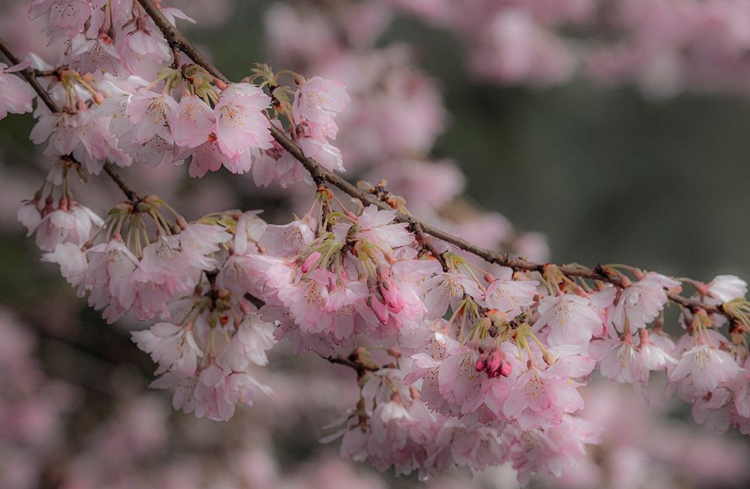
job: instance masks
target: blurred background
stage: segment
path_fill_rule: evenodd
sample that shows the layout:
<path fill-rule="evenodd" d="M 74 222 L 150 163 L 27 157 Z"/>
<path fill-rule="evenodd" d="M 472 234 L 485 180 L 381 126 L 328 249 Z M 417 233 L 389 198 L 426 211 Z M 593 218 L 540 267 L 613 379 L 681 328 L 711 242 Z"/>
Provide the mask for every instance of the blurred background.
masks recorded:
<path fill-rule="evenodd" d="M 676 276 L 708 281 L 719 273 L 750 277 L 750 208 L 745 187 L 750 180 L 750 78 L 743 79 L 744 67 L 727 63 L 714 67 L 731 71 L 732 83 L 715 83 L 718 78 L 692 77 L 688 65 L 678 83 L 639 75 L 638 68 L 605 79 L 592 75 L 589 57 L 558 78 L 538 74 L 516 77 L 478 70 L 470 23 L 450 23 L 451 9 L 435 12 L 415 1 L 375 1 L 388 17 L 364 22 L 376 32 L 364 40 L 343 32 L 353 52 L 402 46 L 418 64 L 419 78 L 439 89 L 445 107 L 418 156 L 419 160 L 452 160 L 467 177 L 462 204 L 506 216 L 518 238 L 526 231 L 544 234 L 552 262 L 623 263 Z M 45 176 L 45 162 L 27 139 L 34 120 L 30 115 L 0 120 L 0 265 L 0 302 L 4 312 L 0 351 L 9 351 L 5 365 L 33 365 L 33 379 L 16 380 L 7 368 L 0 377 L 0 453 L 0 471 L 16 478 L 0 477 L 0 487 L 383 487 L 416 485 L 415 479 L 379 480 L 365 467 L 352 468 L 335 459 L 336 443 L 321 448 L 315 441 L 329 432 L 312 427 L 333 420 L 356 399 L 349 372 L 313 361 L 314 369 L 331 370 L 329 379 L 275 371 L 267 381 L 280 393 L 276 400 L 243 412 L 226 425 L 172 413 L 166 394 L 146 390 L 154 365 L 128 341 L 125 327 L 106 326 L 64 282 L 55 268 L 39 263 L 39 252 L 14 217 L 21 200 L 31 198 Z M 220 2 L 177 2 L 199 22 L 186 30 L 232 80 L 248 75 L 255 62 L 267 62 L 277 70 L 293 68 L 310 77 L 317 62 L 326 73 L 338 70 L 323 54 L 298 69 L 294 56 L 300 46 L 280 47 L 279 38 L 300 36 L 304 45 L 317 33 L 333 32 L 349 2 L 284 2 L 224 0 Z M 669 487 L 743 486 L 745 444 L 735 432 L 725 436 L 725 446 L 697 427 L 687 435 L 668 424 L 658 424 L 672 440 L 697 440 L 709 447 L 689 457 L 637 437 L 613 459 L 642 471 L 643 478 L 609 478 L 611 487 L 658 487 L 643 480 Z M 228 174 L 211 175 L 200 186 L 184 177 L 185 168 L 144 175 L 135 167 L 122 172 L 148 193 L 160 193 L 163 184 L 192 218 L 217 206 L 249 208 L 265 207 L 268 220 L 288 220 L 291 207 L 275 190 L 258 190 L 249 182 Z M 571 40 L 576 55 L 585 36 L 608 40 L 601 11 L 594 18 L 552 17 L 538 24 Z M 26 3 L 3 0 L 0 35 L 23 51 L 47 44 L 41 33 L 28 40 L 19 26 Z M 115 188 L 107 181 L 90 181 L 93 208 L 105 212 Z M 471 481 L 479 488 L 515 483 L 514 475 L 494 470 Z M 372 158 L 350 170 L 349 177 L 379 178 Z M 657 414 L 675 420 L 690 416 L 684 409 L 666 403 Z M 289 370 L 308 361 L 280 352 L 275 360 Z M 547 249 L 535 234 L 533 244 L 509 248 L 544 255 Z M 279 4 L 300 10 L 300 21 L 281 20 Z M 710 449 L 715 470 L 699 474 L 701 455 Z M 464 478 L 434 482 L 434 487 L 468 487 Z M 737 41 L 737 57 L 746 63 L 750 53 L 747 41 Z M 123 450 L 135 452 L 127 463 L 113 463 Z M 649 426 L 644 413 L 635 413 L 632 423 Z M 266 30 L 285 21 L 287 30 L 274 35 Z M 325 18 L 330 24 L 307 26 L 304 20 Z M 556 487 L 557 480 L 535 480 L 534 485 Z M 690 46 L 675 45 L 688 61 Z M 684 471 L 673 479 L 657 470 Z M 597 451 L 602 466 L 609 455 Z M 605 397 L 628 396 L 611 390 Z M 298 403 L 307 410 L 281 407 Z"/>

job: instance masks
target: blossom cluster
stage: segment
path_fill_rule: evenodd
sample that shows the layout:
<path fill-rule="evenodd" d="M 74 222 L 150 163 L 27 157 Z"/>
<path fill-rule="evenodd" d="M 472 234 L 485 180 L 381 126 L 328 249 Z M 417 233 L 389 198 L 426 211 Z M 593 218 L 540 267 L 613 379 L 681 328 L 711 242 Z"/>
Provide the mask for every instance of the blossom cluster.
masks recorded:
<path fill-rule="evenodd" d="M 446 206 L 461 190 L 461 176 L 450 162 L 429 163 L 426 154 L 442 128 L 443 116 L 430 80 L 399 65 L 410 56 L 395 48 L 367 55 L 339 55 L 326 60 L 330 71 L 358 72 L 357 66 L 374 65 L 373 74 L 345 84 L 333 76 L 304 76 L 259 65 L 240 83 L 229 83 L 208 64 L 187 60 L 187 48 L 162 36 L 179 19 L 190 20 L 180 11 L 143 0 L 119 2 L 35 0 L 28 14 L 46 21 L 50 42 L 65 45 L 59 59 L 49 62 L 35 56 L 12 68 L 0 67 L 0 115 L 31 111 L 31 92 L 12 72 L 31 68 L 42 84 L 31 137 L 55 163 L 38 192 L 19 209 L 18 219 L 34 237 L 45 261 L 58 264 L 65 280 L 111 323 L 127 315 L 156 324 L 132 334 L 133 342 L 158 365 L 152 387 L 171 390 L 173 408 L 215 420 L 232 419 L 238 404 L 251 404 L 271 389 L 258 379 L 276 342 L 287 340 L 298 354 L 309 352 L 355 369 L 361 397 L 330 439 L 341 438 L 342 456 L 428 479 L 454 466 L 469 473 L 507 462 L 524 485 L 535 472 L 559 476 L 584 458 L 587 445 L 600 443 L 602 430 L 579 415 L 586 404 L 581 393 L 596 371 L 607 380 L 644 387 L 654 371 L 666 373 L 669 391 L 691 405 L 694 420 L 717 432 L 733 426 L 750 435 L 750 355 L 744 338 L 750 327 L 746 282 L 724 274 L 706 284 L 690 281 L 694 297 L 681 297 L 682 282 L 658 273 L 620 266 L 558 266 L 487 254 L 452 238 L 437 239 L 411 211 L 442 222 L 434 208 Z M 316 192 L 311 207 L 287 224 L 269 224 L 255 211 L 217 211 L 190 222 L 158 195 L 140 196 L 121 181 L 114 167 L 178 165 L 190 159 L 189 176 L 199 178 L 223 168 L 234 174 L 250 173 L 259 187 L 307 182 Z M 105 171 L 127 196 L 103 217 L 77 201 L 70 187 L 74 175 L 97 175 Z M 350 157 L 354 168 L 390 159 L 399 195 L 385 181 L 348 188 L 336 179 Z M 513 232 L 501 217 L 483 214 L 473 228 L 480 245 L 493 246 Z M 671 338 L 664 326 L 664 308 L 671 301 L 680 307 L 679 338 Z M 359 42 L 366 43 L 380 21 L 363 14 Z M 333 182 L 357 200 L 345 203 L 326 186 Z M 578 18 L 578 13 L 564 9 L 550 23 Z M 271 21 L 296 22 L 282 6 Z M 370 147 L 358 140 L 354 131 L 373 132 Z M 143 5 L 153 5 L 169 24 L 148 14 Z M 513 30 L 519 14 L 496 21 Z M 482 10 L 465 9 L 464 16 L 482 18 Z M 292 77 L 293 87 L 280 83 L 284 76 Z M 472 232 L 452 223 L 465 236 Z"/>
<path fill-rule="evenodd" d="M 282 471 L 272 454 L 286 449 L 283 439 L 315 443 L 299 424 L 330 419 L 331 410 L 344 408 L 349 400 L 356 397 L 356 388 L 341 376 L 322 376 L 313 368 L 288 374 L 278 372 L 269 379 L 274 385 L 275 396 L 261 399 L 252 408 L 237 413 L 231 423 L 212 424 L 209 431 L 201 420 L 176 414 L 159 395 L 133 388 L 133 370 L 127 375 L 106 360 L 99 372 L 111 381 L 111 387 L 93 397 L 106 401 L 86 399 L 88 387 L 51 379 L 44 335 L 35 339 L 37 325 L 21 322 L 0 310 L 0 338 L 3 374 L 0 378 L 0 452 L 4 453 L 0 463 L 6 489 L 32 489 L 52 475 L 61 485 L 81 487 L 172 487 L 199 489 L 220 485 L 227 488 L 255 487 L 269 489 L 280 487 L 319 489 L 341 488 L 382 489 L 393 485 L 362 467 L 353 468 L 331 454 L 306 461 L 301 467 L 285 465 Z M 684 424 L 666 427 L 662 424 L 668 404 L 659 403 L 656 397 L 648 407 L 629 390 L 595 382 L 585 391 L 586 407 L 582 415 L 590 422 L 607 429 L 608 434 L 595 459 L 588 459 L 559 478 L 534 480 L 543 487 L 596 487 L 645 483 L 664 488 L 686 487 L 687 481 L 696 481 L 689 487 L 728 485 L 746 475 L 747 447 Z M 514 487 L 512 469 L 497 466 L 476 475 L 471 479 L 448 473 L 420 485 L 429 489 L 463 488 L 468 489 Z M 41 329 L 52 328 L 72 339 L 82 324 L 69 323 L 58 314 L 59 321 L 45 322 Z M 367 395 L 383 397 L 382 377 L 374 378 Z M 80 421 L 83 417 L 90 420 L 82 430 Z M 71 351 L 70 364 L 80 361 Z M 455 427 L 446 427 L 446 432 L 459 432 Z M 386 402 L 382 409 L 397 407 Z"/>

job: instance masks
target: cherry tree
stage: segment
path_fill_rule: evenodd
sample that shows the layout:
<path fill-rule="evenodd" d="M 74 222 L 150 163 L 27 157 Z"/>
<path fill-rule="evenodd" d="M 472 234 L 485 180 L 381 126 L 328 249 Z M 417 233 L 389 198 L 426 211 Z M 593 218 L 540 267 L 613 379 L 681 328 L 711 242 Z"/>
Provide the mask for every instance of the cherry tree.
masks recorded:
<path fill-rule="evenodd" d="M 265 14 L 273 61 L 248 67 L 240 79 L 230 79 L 182 31 L 211 13 L 212 7 L 185 4 L 185 11 L 153 1 L 34 0 L 13 9 L 34 21 L 34 30 L 0 32 L 0 115 L 32 113 L 31 141 L 38 147 L 46 173 L 18 206 L 17 219 L 34 239 L 42 261 L 54 265 L 71 288 L 109 323 L 126 323 L 129 334 L 113 348 L 137 348 L 151 357 L 152 389 L 165 392 L 178 416 L 159 409 L 159 397 L 129 385 L 121 408 L 87 440 L 74 462 L 44 476 L 67 487 L 95 487 L 115 473 L 118 485 L 303 487 L 386 484 L 330 458 L 286 477 L 274 471 L 272 455 L 252 445 L 229 448 L 232 471 L 221 471 L 202 459 L 148 465 L 167 438 L 167 419 L 210 419 L 208 440 L 216 445 L 237 426 L 268 438 L 285 426 L 262 426 L 276 410 L 290 417 L 325 412 L 329 422 L 322 440 L 346 459 L 427 481 L 453 474 L 508 480 L 528 484 L 533 475 L 569 485 L 639 484 L 649 477 L 646 464 L 622 453 L 658 453 L 657 444 L 607 438 L 605 428 L 619 429 L 597 398 L 625 395 L 591 380 L 598 378 L 628 387 L 664 411 L 663 391 L 688 405 L 694 422 L 713 432 L 750 434 L 750 356 L 746 338 L 750 325 L 746 281 L 725 273 L 703 282 L 621 264 L 549 263 L 545 238 L 516 228 L 503 217 L 465 202 L 446 213 L 447 204 L 460 200 L 465 178 L 454 161 L 431 161 L 430 152 L 447 119 L 436 84 L 415 65 L 414 54 L 398 45 L 382 47 L 376 42 L 392 17 L 409 13 L 465 39 L 472 73 L 497 83 L 548 86 L 581 75 L 606 84 L 633 81 L 661 97 L 682 89 L 744 91 L 750 26 L 745 1 L 623 1 L 607 6 L 593 0 L 507 2 L 484 0 L 475 2 L 375 0 L 300 7 L 276 2 Z M 9 316 L 0 331 L 7 349 L 7 412 L 23 420 L 36 408 L 40 422 L 15 435 L 28 449 L 9 448 L 14 487 L 32 487 L 45 461 L 43 435 L 74 409 L 75 389 L 51 379 L 34 364 L 33 339 Z M 217 204 L 198 218 L 175 184 L 185 176 L 199 195 L 239 192 L 267 208 L 235 209 Z M 714 440 L 715 470 L 704 479 L 729 484 L 746 476 L 738 448 Z M 586 454 L 600 446 L 640 471 L 643 479 L 613 470 L 605 475 Z M 633 424 L 646 423 L 648 409 L 639 404 L 617 415 Z M 288 210 L 281 221 L 264 217 L 281 201 Z M 211 178 L 228 172 L 240 191 Z M 597 35 L 605 28 L 622 34 L 614 39 Z M 444 477 L 435 484 L 468 484 Z M 295 365 L 306 374 L 283 374 Z M 104 340 L 90 349 L 109 351 Z M 193 475 L 206 466 L 207 480 Z"/>

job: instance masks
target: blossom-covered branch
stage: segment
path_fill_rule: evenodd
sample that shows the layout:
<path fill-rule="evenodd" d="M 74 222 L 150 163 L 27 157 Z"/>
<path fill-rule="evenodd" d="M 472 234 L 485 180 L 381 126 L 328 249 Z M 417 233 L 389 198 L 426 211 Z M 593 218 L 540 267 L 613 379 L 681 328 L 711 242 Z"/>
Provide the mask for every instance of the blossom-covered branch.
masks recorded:
<path fill-rule="evenodd" d="M 364 205 L 375 205 L 383 210 L 391 210 L 391 205 L 377 199 L 373 194 L 359 189 L 340 176 L 322 166 L 314 159 L 305 155 L 303 150 L 280 129 L 272 125 L 270 129 L 273 139 L 304 166 L 314 180 L 327 182 L 351 196 L 361 201 Z M 398 211 L 394 218 L 398 222 L 408 223 L 418 229 L 463 250 L 473 254 L 487 262 L 510 268 L 515 270 L 545 272 L 546 265 L 480 247 L 458 237 L 422 222 L 410 215 Z M 169 42 L 180 49 L 212 75 L 225 83 L 229 83 L 229 79 L 218 69 L 210 63 L 204 55 L 174 26 L 165 17 L 151 0 L 137 0 L 152 18 Z M 621 275 L 612 273 L 600 266 L 593 269 L 578 265 L 574 266 L 554 266 L 559 272 L 568 277 L 578 277 L 610 283 L 619 287 L 624 287 Z M 731 321 L 738 320 L 731 313 L 727 313 L 720 305 L 708 305 L 700 301 L 690 299 L 671 291 L 666 294 L 670 300 L 690 310 L 702 309 L 711 314 L 725 315 Z"/>
<path fill-rule="evenodd" d="M 489 250 L 412 215 L 420 200 L 394 195 L 385 181 L 353 185 L 341 176 L 347 158 L 335 141 L 345 123 L 364 131 L 361 121 L 344 118 L 347 107 L 358 104 L 341 81 L 258 65 L 241 82 L 231 82 L 174 27 L 178 19 L 193 21 L 181 11 L 146 0 L 100 3 L 85 1 L 35 0 L 28 13 L 44 21 L 51 43 L 66 46 L 52 65 L 35 56 L 24 76 L 52 102 L 37 105 L 31 139 L 53 163 L 49 175 L 17 214 L 48 262 L 57 263 L 64 278 L 110 323 L 128 315 L 150 326 L 132 334 L 133 340 L 157 365 L 153 387 L 171 391 L 173 408 L 215 420 L 230 420 L 239 404 L 249 405 L 270 392 L 262 373 L 277 342 L 286 339 L 299 355 L 309 351 L 356 371 L 359 397 L 330 439 L 341 437 L 341 453 L 349 459 L 370 461 L 378 468 L 431 477 L 453 466 L 468 472 L 507 462 L 517 469 L 522 484 L 536 471 L 557 475 L 584 457 L 587 445 L 600 442 L 600 429 L 579 415 L 585 405 L 580 391 L 597 371 L 610 381 L 645 386 L 653 372 L 667 372 L 668 388 L 692 406 L 694 420 L 720 432 L 732 425 L 750 434 L 750 352 L 745 341 L 750 323 L 746 281 L 723 274 L 706 283 L 682 279 L 695 290 L 689 298 L 681 295 L 683 282 L 625 265 L 556 265 Z M 307 192 L 289 192 L 306 204 L 286 225 L 266 222 L 257 211 L 215 210 L 192 222 L 160 195 L 136 196 L 114 170 L 114 166 L 145 174 L 157 166 L 181 166 L 195 179 L 224 168 L 234 175 L 250 174 L 257 186 L 308 184 Z M 77 201 L 70 181 L 74 175 L 98 175 L 103 170 L 118 183 L 128 200 L 112 203 L 104 218 Z M 4 66 L 0 66 L 1 114 L 31 112 L 34 93 Z M 417 165 L 416 187 L 431 184 L 438 171 L 455 172 L 451 167 Z M 664 308 L 670 302 L 680 305 L 676 342 L 665 325 Z M 431 95 L 416 78 L 398 84 L 412 99 Z M 398 146 L 400 131 L 389 131 L 395 147 L 411 149 L 409 137 Z M 428 207 L 444 203 L 443 195 L 422 195 Z M 365 120 L 378 107 L 378 99 L 359 114 Z M 342 203 L 333 187 L 354 199 Z M 372 83 L 376 92 L 392 75 Z M 54 74 L 39 82 L 35 73 Z"/>

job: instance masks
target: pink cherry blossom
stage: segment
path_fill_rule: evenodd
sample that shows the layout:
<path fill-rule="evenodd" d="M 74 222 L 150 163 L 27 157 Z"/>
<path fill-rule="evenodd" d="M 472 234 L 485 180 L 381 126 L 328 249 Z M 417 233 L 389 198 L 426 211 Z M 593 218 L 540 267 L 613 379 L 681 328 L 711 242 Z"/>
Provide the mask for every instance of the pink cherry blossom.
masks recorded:
<path fill-rule="evenodd" d="M 261 111 L 270 105 L 271 99 L 258 87 L 244 83 L 232 84 L 222 92 L 219 101 L 214 110 L 216 115 L 216 137 L 219 148 L 223 154 L 230 158 L 234 158 L 242 153 L 249 152 L 250 148 L 267 149 L 271 148 L 272 138 L 269 131 L 270 123 Z"/>
<path fill-rule="evenodd" d="M 83 296 L 84 290 L 79 287 L 86 276 L 88 267 L 88 263 L 85 252 L 81 250 L 80 246 L 70 242 L 59 243 L 52 252 L 43 254 L 42 260 L 46 262 L 57 263 L 60 267 L 61 274 L 71 286 L 79 289 L 79 296 Z"/>
<path fill-rule="evenodd" d="M 344 165 L 341 151 L 336 147 L 326 142 L 311 138 L 301 138 L 297 140 L 298 146 L 302 149 L 305 156 L 315 159 L 322 166 L 328 170 L 342 172 L 346 171 Z"/>
<path fill-rule="evenodd" d="M 665 289 L 678 287 L 680 283 L 662 275 L 654 273 L 649 273 L 641 281 L 623 289 L 613 313 L 612 321 L 616 329 L 621 332 L 629 331 L 633 333 L 655 319 L 662 310 L 668 299 Z"/>
<path fill-rule="evenodd" d="M 191 328 L 164 322 L 160 322 L 145 331 L 135 331 L 131 333 L 133 340 L 141 350 L 150 354 L 152 359 L 160 366 L 154 374 L 160 375 L 168 371 L 179 372 L 188 375 L 195 373 L 198 359 L 203 357 L 204 353 L 198 346 L 193 335 Z"/>
<path fill-rule="evenodd" d="M 506 314 L 507 318 L 511 319 L 521 313 L 522 308 L 531 306 L 539 284 L 537 281 L 493 280 L 488 285 L 483 295 L 486 306 L 490 308 L 499 310 Z"/>
<path fill-rule="evenodd" d="M 577 390 L 581 384 L 575 382 L 570 378 L 566 366 L 560 361 L 548 368 L 543 370 L 533 366 L 519 375 L 511 385 L 509 395 L 502 408 L 507 417 L 516 421 L 522 430 L 552 427 L 559 425 L 562 421 L 564 413 L 572 413 L 583 408 L 583 400 Z"/>
<path fill-rule="evenodd" d="M 66 37 L 71 40 L 77 33 L 82 31 L 85 23 L 90 17 L 93 11 L 91 4 L 85 0 L 34 0 L 29 8 L 29 17 L 32 19 L 42 16 L 47 17 L 48 21 L 47 35 L 50 37 L 50 42 L 54 42 L 61 38 Z"/>
<path fill-rule="evenodd" d="M 602 320 L 592 307 L 589 300 L 583 297 L 570 294 L 546 297 L 540 302 L 539 309 L 540 317 L 534 324 L 534 332 L 540 331 L 543 327 L 547 326 L 547 341 L 551 346 L 574 345 L 585 351 L 595 331 L 601 330 Z"/>
<path fill-rule="evenodd" d="M 236 372 L 245 371 L 251 363 L 260 366 L 265 366 L 268 362 L 266 352 L 274 346 L 275 342 L 273 337 L 274 325 L 263 321 L 254 313 L 247 313 L 243 317 L 228 344 L 216 361 L 226 370 Z"/>
<path fill-rule="evenodd" d="M 167 118 L 174 142 L 179 146 L 189 148 L 195 148 L 205 143 L 209 139 L 209 135 L 214 131 L 216 120 L 213 110 L 202 100 L 198 97 L 194 95 L 185 95 L 175 107 L 171 107 L 167 114 Z"/>
<path fill-rule="evenodd" d="M 324 140 L 326 138 L 335 139 L 339 128 L 333 120 L 335 116 L 345 108 L 351 101 L 342 82 L 329 80 L 318 77 L 313 77 L 300 86 L 295 95 L 293 110 L 295 123 L 300 124 L 305 121 L 309 127 L 314 138 Z"/>
<path fill-rule="evenodd" d="M 420 290 L 425 291 L 424 304 L 428 311 L 427 318 L 434 319 L 444 316 L 449 306 L 455 311 L 459 301 L 464 299 L 465 294 L 474 298 L 478 298 L 483 295 L 477 284 L 472 278 L 460 273 L 443 272 L 427 280 L 421 285 Z"/>
<path fill-rule="evenodd" d="M 710 297 L 719 301 L 720 302 L 727 302 L 739 298 L 743 298 L 747 293 L 747 282 L 733 275 L 717 275 L 712 281 L 707 284 L 707 292 Z"/>
<path fill-rule="evenodd" d="M 127 99 L 126 114 L 132 128 L 131 139 L 136 143 L 142 144 L 157 136 L 168 142 L 172 142 L 173 140 L 167 120 L 167 114 L 178 110 L 178 104 L 173 98 L 162 93 L 153 92 L 148 90 L 140 90 Z"/>
<path fill-rule="evenodd" d="M 669 373 L 669 382 L 677 385 L 681 397 L 686 401 L 691 402 L 705 395 L 730 381 L 741 373 L 741 368 L 734 359 L 728 353 L 713 347 L 707 343 L 701 343 L 683 353 L 677 364 Z"/>
<path fill-rule="evenodd" d="M 632 384 L 637 382 L 642 383 L 646 383 L 648 379 L 649 371 L 643 364 L 639 353 L 633 343 L 632 339 L 632 335 L 627 334 L 623 341 L 611 341 L 612 345 L 608 350 L 598 361 L 602 376 L 613 381 Z"/>
<path fill-rule="evenodd" d="M 32 111 L 32 107 L 33 91 L 21 78 L 11 73 L 6 64 L 0 62 L 0 120 L 6 117 L 8 113 L 20 114 Z"/>
<path fill-rule="evenodd" d="M 542 471 L 551 475 L 560 476 L 566 467 L 575 466 L 577 461 L 582 459 L 586 454 L 585 445 L 601 443 L 602 431 L 588 421 L 565 414 L 562 418 L 559 425 L 544 429 L 538 429 L 527 430 L 514 425 L 509 425 L 503 432 L 501 436 L 502 443 L 501 448 L 505 459 L 511 462 L 513 468 L 519 472 L 518 477 L 519 483 L 524 484 L 528 483 L 532 474 Z"/>
<path fill-rule="evenodd" d="M 220 245 L 230 240 L 232 236 L 219 226 L 199 223 L 190 223 L 177 235 L 173 237 L 179 244 L 179 248 L 184 254 L 191 266 L 203 270 L 212 270 L 217 266 L 217 262 L 210 255 L 220 250 Z"/>
<path fill-rule="evenodd" d="M 53 251 L 56 245 L 65 242 L 71 242 L 81 246 L 89 240 L 92 231 L 103 225 L 103 220 L 89 209 L 75 202 L 69 204 L 64 202 L 62 207 L 52 210 L 43 217 L 36 229 L 36 244 L 43 251 Z"/>

